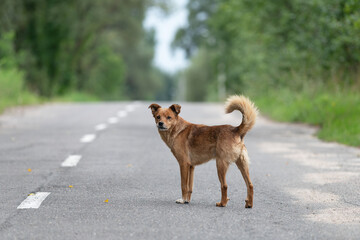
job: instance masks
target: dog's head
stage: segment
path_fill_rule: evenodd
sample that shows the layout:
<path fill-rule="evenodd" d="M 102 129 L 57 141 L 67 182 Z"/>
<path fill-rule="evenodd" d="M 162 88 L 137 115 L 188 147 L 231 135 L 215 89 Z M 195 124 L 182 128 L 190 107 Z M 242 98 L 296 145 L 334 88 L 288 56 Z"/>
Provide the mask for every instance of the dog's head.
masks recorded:
<path fill-rule="evenodd" d="M 149 106 L 151 110 L 157 126 L 159 131 L 166 131 L 176 125 L 178 120 L 178 115 L 180 112 L 181 106 L 177 104 L 172 105 L 168 108 L 163 108 L 159 105 L 154 103 Z"/>

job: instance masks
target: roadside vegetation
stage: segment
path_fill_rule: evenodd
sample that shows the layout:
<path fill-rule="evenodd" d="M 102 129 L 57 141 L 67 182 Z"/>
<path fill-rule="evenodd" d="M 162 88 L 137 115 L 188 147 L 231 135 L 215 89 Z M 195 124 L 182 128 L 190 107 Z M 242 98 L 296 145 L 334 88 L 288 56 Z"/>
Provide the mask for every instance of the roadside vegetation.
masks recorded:
<path fill-rule="evenodd" d="M 19 105 L 24 105 L 37 103 L 41 101 L 39 97 L 27 90 L 26 91 L 25 85 L 24 72 L 19 69 L 16 63 L 17 57 L 12 44 L 13 37 L 14 37 L 12 33 L 8 33 L 1 36 L 0 41 L 0 51 L 3 55 L 0 59 L 0 113 L 4 111 L 8 107 Z"/>
<path fill-rule="evenodd" d="M 263 96 L 256 96 L 256 102 L 261 110 L 262 114 L 269 116 L 274 119 L 279 121 L 296 122 L 306 123 L 320 127 L 317 133 L 318 137 L 324 140 L 331 141 L 335 141 L 354 146 L 360 146 L 360 117 L 360 94 L 355 92 L 350 92 L 322 91 L 318 89 L 314 91 L 308 91 L 296 92 L 284 90 L 274 91 Z"/>
<path fill-rule="evenodd" d="M 133 1 L 99 0 L 58 1 L 46 0 L 31 1 L 23 0 L 1 0 L 0 5 L 0 111 L 9 106 L 31 104 L 47 101 L 148 100 L 223 101 L 229 94 L 245 94 L 255 100 L 262 113 L 280 121 L 303 122 L 319 126 L 318 137 L 360 147 L 360 0 L 276 0 L 272 1 L 252 0 L 188 0 L 188 24 L 177 31 L 172 47 L 184 49 L 191 62 L 188 68 L 174 76 L 165 73 L 153 66 L 155 31 L 144 29 L 143 24 L 147 9 L 154 7 L 160 8 L 166 15 L 174 2 L 163 0 L 139 0 Z"/>
<path fill-rule="evenodd" d="M 153 66 L 152 62 L 155 44 L 154 31 L 145 29 L 143 23 L 147 9 L 157 6 L 165 15 L 168 11 L 170 5 L 164 0 L 146 0 L 128 1 L 106 0 L 65 0 L 61 1 L 43 0 L 34 1 L 20 0 L 0 0 L 0 112 L 7 106 L 30 104 L 38 102 L 58 100 L 65 101 L 119 100 L 138 99 L 162 99 L 167 97 L 163 88 L 171 86 L 172 77 L 162 72 Z"/>
<path fill-rule="evenodd" d="M 188 7 L 189 13 L 188 18 L 189 24 L 178 31 L 173 43 L 173 48 L 181 48 L 185 50 L 192 63 L 180 76 L 188 91 L 183 95 L 188 101 L 222 100 L 229 94 L 244 94 L 253 98 L 264 114 L 280 121 L 302 122 L 320 126 L 318 137 L 330 141 L 335 141 L 360 147 L 360 0 L 327 0 L 305 1 L 300 0 L 288 1 L 279 0 L 273 1 L 249 0 L 189 0 Z M 202 84 L 191 84 L 199 81 Z"/>

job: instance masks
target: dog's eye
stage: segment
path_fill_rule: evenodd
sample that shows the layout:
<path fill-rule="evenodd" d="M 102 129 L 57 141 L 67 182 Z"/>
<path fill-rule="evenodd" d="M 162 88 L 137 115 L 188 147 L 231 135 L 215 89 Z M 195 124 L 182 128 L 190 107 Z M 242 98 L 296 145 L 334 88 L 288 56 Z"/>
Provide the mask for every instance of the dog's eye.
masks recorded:
<path fill-rule="evenodd" d="M 160 116 L 157 116 L 157 119 L 160 119 Z"/>
<path fill-rule="evenodd" d="M 166 118 L 169 120 L 172 118 L 169 116 Z"/>

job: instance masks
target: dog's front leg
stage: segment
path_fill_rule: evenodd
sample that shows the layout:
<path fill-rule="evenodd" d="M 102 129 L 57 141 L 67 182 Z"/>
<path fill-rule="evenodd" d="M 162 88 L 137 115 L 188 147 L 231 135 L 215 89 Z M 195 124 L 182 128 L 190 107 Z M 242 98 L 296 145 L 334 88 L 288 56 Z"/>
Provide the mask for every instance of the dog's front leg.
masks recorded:
<path fill-rule="evenodd" d="M 176 203 L 183 204 L 189 203 L 190 199 L 189 198 L 189 182 L 190 166 L 191 165 L 186 162 L 179 162 L 181 179 L 181 182 L 182 198 L 177 200 L 176 199 Z"/>
<path fill-rule="evenodd" d="M 188 198 L 189 202 L 190 202 L 193 189 L 194 173 L 194 166 L 190 166 L 189 171 L 188 189 Z"/>

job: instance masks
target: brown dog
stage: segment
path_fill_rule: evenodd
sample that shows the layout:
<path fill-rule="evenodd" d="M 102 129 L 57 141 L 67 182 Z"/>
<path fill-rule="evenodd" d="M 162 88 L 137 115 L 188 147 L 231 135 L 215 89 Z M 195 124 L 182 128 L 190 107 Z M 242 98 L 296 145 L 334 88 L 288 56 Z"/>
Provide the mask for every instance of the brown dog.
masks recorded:
<path fill-rule="evenodd" d="M 245 207 L 250 209 L 253 205 L 253 186 L 249 176 L 249 170 L 248 166 L 249 160 L 246 148 L 244 144 L 244 136 L 254 125 L 258 111 L 252 102 L 247 98 L 243 96 L 233 96 L 227 99 L 225 107 L 226 113 L 230 113 L 235 110 L 239 110 L 243 114 L 242 122 L 237 128 L 229 125 L 211 126 L 202 125 L 189 123 L 179 116 L 181 106 L 176 104 L 171 105 L 169 108 L 163 108 L 155 103 L 150 105 L 160 136 L 170 149 L 178 161 L 180 168 L 181 180 L 182 198 L 176 201 L 178 203 L 189 203 L 190 201 L 193 188 L 194 170 L 195 166 L 206 162 L 212 159 L 216 159 L 216 163 L 219 180 L 221 184 L 221 201 L 215 204 L 219 207 L 225 207 L 228 201 L 227 192 L 226 173 L 230 164 L 235 162 L 241 172 L 247 187 L 247 195 Z"/>

